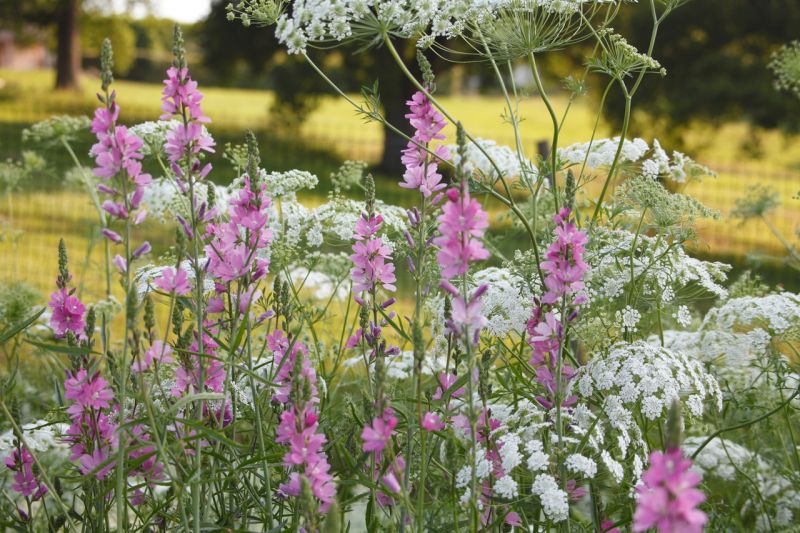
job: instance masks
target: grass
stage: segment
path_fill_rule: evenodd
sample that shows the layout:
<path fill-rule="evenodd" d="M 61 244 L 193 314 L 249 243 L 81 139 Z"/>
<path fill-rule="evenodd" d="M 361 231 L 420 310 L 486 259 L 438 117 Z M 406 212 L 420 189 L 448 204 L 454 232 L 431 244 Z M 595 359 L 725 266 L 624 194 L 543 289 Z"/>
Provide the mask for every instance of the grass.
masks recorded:
<path fill-rule="evenodd" d="M 704 254 L 739 257 L 753 250 L 780 254 L 780 242 L 761 225 L 754 222 L 740 227 L 726 216 L 739 197 L 743 197 L 753 183 L 767 183 L 779 190 L 784 204 L 772 216 L 773 223 L 789 237 L 800 224 L 800 209 L 791 196 L 800 190 L 800 175 L 791 171 L 800 165 L 800 139 L 784 137 L 778 132 L 767 133 L 761 158 L 745 155 L 740 149 L 748 133 L 744 124 L 728 124 L 710 136 L 701 131 L 695 134 L 703 150 L 692 154 L 695 158 L 721 170 L 719 177 L 688 186 L 686 191 L 723 214 L 721 221 L 704 223 L 696 249 Z M 321 201 L 329 187 L 326 177 L 344 158 L 378 162 L 384 133 L 377 123 L 364 124 L 343 99 L 327 98 L 303 126 L 298 139 L 278 135 L 269 128 L 269 109 L 274 97 L 266 91 L 204 87 L 204 109 L 214 122 L 210 125 L 220 148 L 227 142 L 240 142 L 245 128 L 257 129 L 265 167 L 275 169 L 303 168 L 317 173 L 321 179 L 319 194 L 308 198 L 312 203 Z M 52 149 L 47 158 L 54 163 L 50 178 L 28 184 L 14 197 L 14 221 L 9 221 L 9 207 L 0 201 L 0 280 L 25 279 L 44 292 L 51 288 L 55 274 L 55 249 L 59 237 L 64 236 L 73 254 L 73 265 L 83 253 L 81 272 L 86 288 L 98 285 L 91 279 L 102 259 L 90 206 L 82 194 L 64 188 L 61 176 L 71 163 L 61 149 Z M 0 157 L 16 157 L 23 148 L 20 138 L 21 130 L 33 122 L 57 114 L 91 113 L 97 102 L 94 96 L 97 80 L 85 77 L 80 92 L 50 92 L 53 74 L 49 71 L 17 72 L 0 71 Z M 513 144 L 509 127 L 502 118 L 504 102 L 495 96 L 442 97 L 443 102 L 475 136 L 494 139 L 503 144 Z M 160 85 L 120 81 L 115 83 L 125 123 L 156 119 L 160 112 Z M 537 141 L 548 138 L 550 123 L 545 108 L 537 98 L 526 98 L 519 106 L 521 128 L 529 155 L 535 154 Z M 595 120 L 589 101 L 581 100 L 573 105 L 561 135 L 563 144 L 587 140 Z M 409 196 L 394 185 L 398 177 L 386 177 L 378 182 L 380 196 L 391 202 L 405 203 Z M 234 177 L 230 166 L 221 158 L 219 152 L 211 159 L 215 166 L 214 180 L 225 183 Z M 172 236 L 170 231 L 155 224 L 144 229 L 154 245 Z M 77 146 L 79 155 L 87 153 L 92 140 L 88 136 Z M 568 102 L 556 95 L 555 106 L 561 113 Z M 600 124 L 600 135 L 609 135 L 605 125 Z M 451 140 L 455 133 L 450 126 L 445 132 Z"/>

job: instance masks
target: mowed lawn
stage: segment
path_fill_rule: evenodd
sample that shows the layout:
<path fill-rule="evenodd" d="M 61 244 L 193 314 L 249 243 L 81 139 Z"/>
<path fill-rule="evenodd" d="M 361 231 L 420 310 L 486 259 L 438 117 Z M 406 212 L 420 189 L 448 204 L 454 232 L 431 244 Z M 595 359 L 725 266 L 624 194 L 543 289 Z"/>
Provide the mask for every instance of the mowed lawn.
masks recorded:
<path fill-rule="evenodd" d="M 746 195 L 750 186 L 757 183 L 771 185 L 781 192 L 782 205 L 772 218 L 773 223 L 791 239 L 800 224 L 800 201 L 791 199 L 800 189 L 800 173 L 794 170 L 800 165 L 800 139 L 769 132 L 764 140 L 764 153 L 758 158 L 743 153 L 740 147 L 748 132 L 744 124 L 728 124 L 707 138 L 701 151 L 689 155 L 720 170 L 719 177 L 687 186 L 686 191 L 722 213 L 722 221 L 704 223 L 696 247 L 706 255 L 743 255 L 751 251 L 780 253 L 780 242 L 761 225 L 753 221 L 742 227 L 727 217 L 737 198 Z M 87 199 L 78 192 L 65 189 L 38 191 L 35 185 L 13 195 L 14 215 L 10 219 L 7 198 L 0 202 L 0 280 L 25 279 L 44 292 L 51 288 L 56 270 L 56 244 L 63 235 L 72 253 L 73 269 L 82 276 L 87 292 L 100 285 L 99 266 L 102 260 L 102 244 L 97 239 L 96 217 Z M 90 113 L 95 104 L 96 79 L 85 77 L 80 92 L 52 92 L 52 72 L 40 71 L 21 73 L 0 70 L 0 125 L 24 125 L 61 113 Z M 327 97 L 303 126 L 297 144 L 329 152 L 341 159 L 362 159 L 374 164 L 379 158 L 384 133 L 378 124 L 366 124 L 343 99 Z M 250 128 L 269 131 L 269 109 L 274 97 L 267 91 L 202 87 L 205 97 L 204 110 L 212 119 L 211 132 L 238 132 Z M 475 96 L 441 97 L 442 102 L 474 136 L 494 139 L 503 144 L 514 143 L 510 126 L 502 119 L 505 103 L 500 97 Z M 123 123 L 156 119 L 160 113 L 160 85 L 120 81 L 115 83 Z M 528 156 L 535 154 L 536 143 L 550 136 L 549 116 L 539 98 L 529 97 L 520 102 L 521 130 Z M 561 145 L 588 140 L 596 119 L 589 99 L 574 102 L 561 135 Z M 145 236 L 164 250 L 173 231 L 154 222 L 143 229 Z M 568 103 L 565 96 L 555 96 L 556 109 L 562 113 Z M 262 150 L 280 152 L 288 150 L 287 145 L 265 145 Z M 323 183 L 321 195 L 308 197 L 311 202 L 323 201 L 326 188 Z M 19 146 L 19 139 L 0 138 L 0 143 Z M 598 135 L 607 136 L 610 129 L 601 122 Z M 391 180 L 378 186 L 385 191 L 393 187 Z M 449 139 L 455 138 L 452 126 L 445 131 Z M 321 180 L 328 176 L 318 169 Z M 304 165 L 301 153 L 297 165 Z M 324 163 L 319 169 L 336 164 Z M 8 130 L 18 133 L 21 127 Z M 500 206 L 489 204 L 494 211 Z"/>

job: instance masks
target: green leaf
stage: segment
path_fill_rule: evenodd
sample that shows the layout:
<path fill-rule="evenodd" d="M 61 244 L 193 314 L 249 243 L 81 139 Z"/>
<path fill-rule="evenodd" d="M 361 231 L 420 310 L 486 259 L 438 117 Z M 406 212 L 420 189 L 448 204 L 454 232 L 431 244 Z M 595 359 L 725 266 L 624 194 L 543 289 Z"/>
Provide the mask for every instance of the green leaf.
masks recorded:
<path fill-rule="evenodd" d="M 89 348 L 77 346 L 66 346 L 44 343 L 26 338 L 26 342 L 30 344 L 45 350 L 66 354 L 71 355 L 88 355 L 93 354 Z M 98 352 L 96 355 L 100 355 Z"/>
<path fill-rule="evenodd" d="M 46 308 L 44 306 L 43 308 L 28 318 L 21 321 L 11 326 L 0 334 L 0 345 L 4 344 L 18 334 L 26 329 L 37 319 L 42 315 Z"/>

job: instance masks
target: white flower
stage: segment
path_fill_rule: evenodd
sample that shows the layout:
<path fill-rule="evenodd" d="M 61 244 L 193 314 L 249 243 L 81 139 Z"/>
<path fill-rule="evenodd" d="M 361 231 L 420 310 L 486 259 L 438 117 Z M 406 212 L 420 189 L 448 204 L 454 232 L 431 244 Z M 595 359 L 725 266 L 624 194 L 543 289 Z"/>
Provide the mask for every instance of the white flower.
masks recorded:
<path fill-rule="evenodd" d="M 311 271 L 304 267 L 295 267 L 290 272 L 290 278 L 298 290 L 303 289 L 311 290 L 314 298 L 320 300 L 327 300 L 335 294 L 336 300 L 345 300 L 349 295 L 349 287 L 347 283 L 339 282 L 333 277 L 321 272 Z"/>
<path fill-rule="evenodd" d="M 551 476 L 547 474 L 539 474 L 535 479 L 532 486 L 532 493 L 539 497 L 543 509 L 547 517 L 554 522 L 559 522 L 567 519 L 569 510 L 568 496 L 566 492 L 560 489 L 555 479 Z"/>
<path fill-rule="evenodd" d="M 259 169 L 260 180 L 266 185 L 266 193 L 272 197 L 279 197 L 286 196 L 293 197 L 296 192 L 304 189 L 311 190 L 315 188 L 319 181 L 316 175 L 309 172 L 295 169 L 283 172 L 272 172 L 268 173 L 262 169 Z"/>
<path fill-rule="evenodd" d="M 629 332 L 636 332 L 638 323 L 641 318 L 640 312 L 629 305 L 617 313 L 617 318 L 621 323 L 623 328 Z"/>
<path fill-rule="evenodd" d="M 568 456 L 565 462 L 565 466 L 570 472 L 577 473 L 581 473 L 586 478 L 591 479 L 597 474 L 597 466 L 595 461 L 580 454 L 573 454 Z"/>
<path fill-rule="evenodd" d="M 496 141 L 476 138 L 474 142 L 468 142 L 466 146 L 466 162 L 464 168 L 467 173 L 472 174 L 477 172 L 482 176 L 490 179 L 523 177 L 530 182 L 534 181 L 533 177 L 537 172 L 536 167 L 527 159 L 521 156 L 514 150 L 507 146 L 498 145 Z M 447 146 L 448 150 L 452 155 L 452 163 L 457 166 L 461 160 L 457 145 L 452 144 Z"/>
<path fill-rule="evenodd" d="M 673 316 L 682 327 L 688 327 L 691 323 L 692 318 L 691 313 L 688 307 L 684 305 L 681 305 Z"/>
<path fill-rule="evenodd" d="M 472 282 L 476 286 L 487 285 L 488 287 L 482 298 L 483 309 L 488 321 L 486 328 L 488 332 L 497 337 L 502 337 L 513 332 L 524 336 L 528 319 L 532 313 L 532 306 L 533 296 L 525 281 L 505 268 L 490 267 L 474 273 Z"/>
<path fill-rule="evenodd" d="M 53 424 L 44 420 L 39 420 L 34 422 L 23 424 L 21 428 L 25 441 L 32 451 L 37 452 L 43 452 L 53 449 L 64 451 L 67 447 L 67 443 L 61 438 L 66 434 L 69 424 L 58 423 Z M 16 438 L 12 430 L 10 430 L 0 435 L 0 457 L 6 458 L 15 447 Z"/>
<path fill-rule="evenodd" d="M 613 459 L 607 450 L 601 450 L 601 458 L 604 464 L 616 482 L 619 483 L 623 480 L 624 474 L 624 470 L 622 465 L 617 461 Z"/>
<path fill-rule="evenodd" d="M 774 466 L 763 456 L 729 440 L 715 437 L 700 452 L 695 459 L 694 468 L 706 478 L 714 478 L 731 483 L 730 489 L 736 492 L 737 500 L 741 502 L 739 508 L 741 513 L 745 513 L 754 506 L 760 510 L 755 527 L 759 531 L 773 531 L 777 527 L 784 529 L 796 524 L 800 514 L 800 493 L 792 480 L 782 475 L 781 469 Z M 706 439 L 705 437 L 688 437 L 682 447 L 687 455 L 693 454 Z"/>
<path fill-rule="evenodd" d="M 518 496 L 518 484 L 511 476 L 505 475 L 496 481 L 493 487 L 493 491 L 499 496 L 506 499 L 511 499 Z"/>
<path fill-rule="evenodd" d="M 613 162 L 620 143 L 620 136 L 610 139 L 597 139 L 593 141 L 584 143 L 577 143 L 557 150 L 559 159 L 566 163 L 574 165 L 586 163 L 587 168 L 596 168 L 606 166 L 610 166 Z M 638 138 L 633 140 L 624 140 L 619 158 L 619 163 L 639 161 L 649 149 L 647 142 Z"/>
<path fill-rule="evenodd" d="M 520 439 L 518 435 L 511 433 L 501 436 L 498 440 L 502 445 L 499 450 L 502 463 L 502 467 L 505 472 L 510 472 L 523 461 L 519 452 L 519 447 Z"/>

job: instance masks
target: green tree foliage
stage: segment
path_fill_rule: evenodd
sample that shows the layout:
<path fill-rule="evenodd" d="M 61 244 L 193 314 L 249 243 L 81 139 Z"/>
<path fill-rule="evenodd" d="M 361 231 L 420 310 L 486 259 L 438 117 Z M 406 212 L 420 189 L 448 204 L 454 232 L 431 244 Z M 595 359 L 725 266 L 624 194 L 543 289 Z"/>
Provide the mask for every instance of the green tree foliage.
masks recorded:
<path fill-rule="evenodd" d="M 774 76 L 768 69 L 771 54 L 786 42 L 797 38 L 800 25 L 800 2 L 780 0 L 694 0 L 681 7 L 669 16 L 659 31 L 659 38 L 653 56 L 668 70 L 667 78 L 652 76 L 646 79 L 636 99 L 640 112 L 634 128 L 644 132 L 653 127 L 658 127 L 661 138 L 666 130 L 678 134 L 695 121 L 712 125 L 731 120 L 745 120 L 756 127 L 796 130 L 800 127 L 800 102 L 776 91 L 773 85 Z M 652 24 L 649 0 L 625 8 L 613 25 L 641 50 L 646 50 Z M 612 119 L 621 116 L 622 101 L 618 93 L 608 106 L 606 116 Z"/>
<path fill-rule="evenodd" d="M 114 74 L 123 77 L 128 74 L 135 61 L 137 52 L 137 36 L 132 27 L 130 20 L 125 17 L 117 16 L 105 16 L 94 13 L 86 13 L 82 21 L 81 43 L 84 49 L 84 55 L 99 56 L 100 47 L 105 38 L 110 38 L 114 52 Z"/>

